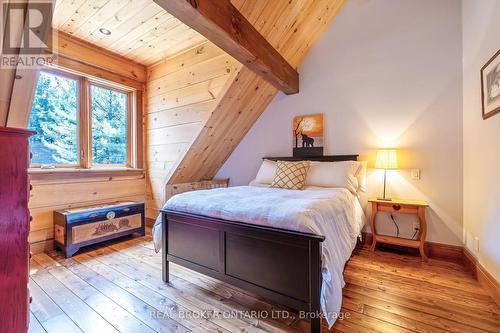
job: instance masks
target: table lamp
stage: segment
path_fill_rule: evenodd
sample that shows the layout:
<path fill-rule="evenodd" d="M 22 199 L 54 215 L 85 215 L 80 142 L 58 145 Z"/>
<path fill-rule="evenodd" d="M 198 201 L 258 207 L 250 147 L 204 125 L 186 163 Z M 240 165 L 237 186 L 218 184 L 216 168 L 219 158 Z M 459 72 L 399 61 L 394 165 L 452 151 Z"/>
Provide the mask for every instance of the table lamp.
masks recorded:
<path fill-rule="evenodd" d="M 384 149 L 377 152 L 375 167 L 377 169 L 384 169 L 384 184 L 383 197 L 379 197 L 378 200 L 391 201 L 392 199 L 386 197 L 386 175 L 388 169 L 398 169 L 397 156 L 397 151 L 393 149 Z"/>

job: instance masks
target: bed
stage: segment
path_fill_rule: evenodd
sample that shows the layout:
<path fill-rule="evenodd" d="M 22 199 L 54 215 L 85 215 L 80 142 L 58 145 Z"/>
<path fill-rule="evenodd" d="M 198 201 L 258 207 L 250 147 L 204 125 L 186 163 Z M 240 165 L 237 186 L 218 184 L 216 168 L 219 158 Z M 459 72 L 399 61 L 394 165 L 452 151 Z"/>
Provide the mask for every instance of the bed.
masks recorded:
<path fill-rule="evenodd" d="M 345 263 L 350 257 L 365 221 L 364 214 L 356 194 L 344 188 L 329 188 L 309 186 L 302 190 L 286 190 L 251 184 L 252 185 L 183 193 L 168 200 L 155 225 L 154 241 L 163 248 L 163 281 L 169 282 L 169 261 L 252 292 L 296 310 L 304 318 L 311 320 L 311 332 L 321 332 L 321 317 L 325 318 L 331 327 L 339 314 L 344 283 L 342 274 Z M 357 155 L 312 157 L 306 159 L 316 161 L 357 161 Z M 300 161 L 305 158 L 278 158 L 268 158 L 270 160 Z"/>

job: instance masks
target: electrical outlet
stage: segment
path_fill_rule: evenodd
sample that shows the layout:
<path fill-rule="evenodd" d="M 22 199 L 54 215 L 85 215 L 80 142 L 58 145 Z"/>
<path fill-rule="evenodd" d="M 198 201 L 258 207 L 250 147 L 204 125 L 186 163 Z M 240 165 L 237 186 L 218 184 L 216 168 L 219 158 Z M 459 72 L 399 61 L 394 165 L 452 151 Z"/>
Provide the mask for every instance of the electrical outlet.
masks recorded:
<path fill-rule="evenodd" d="M 479 252 L 479 238 L 477 237 L 474 238 L 474 243 L 475 251 L 478 252 Z"/>
<path fill-rule="evenodd" d="M 411 179 L 414 180 L 420 180 L 421 178 L 421 169 L 411 169 Z"/>
<path fill-rule="evenodd" d="M 418 221 L 414 221 L 413 224 L 413 228 L 414 232 L 415 230 L 419 230 L 420 228 L 420 223 Z"/>

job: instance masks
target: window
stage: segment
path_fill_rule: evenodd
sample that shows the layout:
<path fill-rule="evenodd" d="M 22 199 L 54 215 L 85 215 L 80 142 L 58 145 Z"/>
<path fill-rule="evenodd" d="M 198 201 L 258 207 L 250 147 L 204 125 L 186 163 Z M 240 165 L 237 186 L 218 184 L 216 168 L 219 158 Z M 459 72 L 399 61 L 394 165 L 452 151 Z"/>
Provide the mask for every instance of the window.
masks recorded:
<path fill-rule="evenodd" d="M 30 142 L 33 155 L 32 164 L 63 165 L 78 165 L 78 112 L 79 84 L 78 80 L 45 72 L 41 72 L 39 78 L 33 103 L 29 121 L 29 127 L 37 131 L 37 135 L 31 137 Z"/>
<path fill-rule="evenodd" d="M 126 93 L 121 92 L 94 85 L 91 85 L 91 106 L 92 128 L 92 161 L 94 165 L 122 165 L 127 163 L 127 139 L 128 97 Z"/>
<path fill-rule="evenodd" d="M 135 92 L 130 88 L 124 87 L 111 83 L 57 70 L 41 70 L 36 90 L 29 121 L 29 127 L 38 133 L 30 138 L 31 150 L 33 154 L 32 167 L 71 167 L 92 168 L 134 166 L 134 108 Z"/>

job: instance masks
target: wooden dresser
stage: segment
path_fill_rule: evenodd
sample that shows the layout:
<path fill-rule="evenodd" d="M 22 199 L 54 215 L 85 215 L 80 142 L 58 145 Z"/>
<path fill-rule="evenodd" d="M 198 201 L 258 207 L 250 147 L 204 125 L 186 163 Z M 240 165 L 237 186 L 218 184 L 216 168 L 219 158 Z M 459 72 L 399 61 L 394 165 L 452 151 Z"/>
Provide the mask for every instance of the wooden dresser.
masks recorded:
<path fill-rule="evenodd" d="M 30 156 L 28 138 L 35 133 L 25 130 L 0 127 L 0 206 L 3 210 L 0 214 L 0 332 L 7 332 L 11 333 L 26 332 L 28 328 L 29 312 L 29 301 L 30 297 L 28 289 L 29 261 L 30 256 L 28 239 L 30 218 L 30 214 L 28 210 L 28 203 L 30 187 L 27 170 L 29 166 Z"/>

